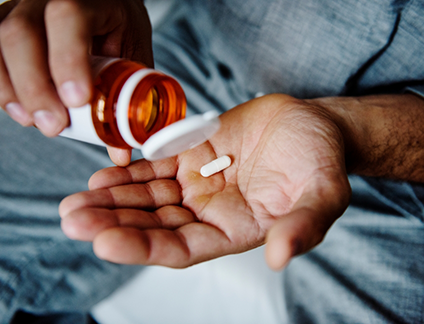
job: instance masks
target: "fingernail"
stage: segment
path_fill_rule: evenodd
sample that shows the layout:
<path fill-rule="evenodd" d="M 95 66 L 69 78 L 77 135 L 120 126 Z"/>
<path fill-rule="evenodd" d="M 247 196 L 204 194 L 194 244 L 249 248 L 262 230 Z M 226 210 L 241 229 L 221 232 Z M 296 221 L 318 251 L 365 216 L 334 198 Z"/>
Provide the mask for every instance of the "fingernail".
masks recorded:
<path fill-rule="evenodd" d="M 45 135 L 51 135 L 49 136 L 57 135 L 58 129 L 60 127 L 60 123 L 56 116 L 54 115 L 50 112 L 41 110 L 34 113 L 34 122 L 35 126 L 41 130 Z"/>
<path fill-rule="evenodd" d="M 30 123 L 31 119 L 30 115 L 29 115 L 19 103 L 12 102 L 7 104 L 6 104 L 5 108 L 8 113 L 12 119 L 19 123 L 23 125 L 27 125 Z"/>
<path fill-rule="evenodd" d="M 87 94 L 85 89 L 74 81 L 67 81 L 61 85 L 61 93 L 62 99 L 63 99 L 66 106 L 71 107 L 77 107 L 81 106 L 85 104 L 86 96 Z"/>

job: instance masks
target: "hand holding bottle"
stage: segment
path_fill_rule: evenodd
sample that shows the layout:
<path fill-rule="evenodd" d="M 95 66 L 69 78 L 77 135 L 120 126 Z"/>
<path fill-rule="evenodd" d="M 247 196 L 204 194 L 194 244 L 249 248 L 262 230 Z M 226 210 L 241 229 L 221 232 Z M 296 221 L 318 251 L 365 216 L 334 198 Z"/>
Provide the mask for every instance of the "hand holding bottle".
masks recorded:
<path fill-rule="evenodd" d="M 107 56 L 124 57 L 141 62 L 150 67 L 154 67 L 151 46 L 151 28 L 147 13 L 142 2 L 135 0 L 70 0 L 66 1 L 50 0 L 30 0 L 26 1 L 12 0 L 0 5 L 0 44 L 1 48 L 0 65 L 0 105 L 16 121 L 25 126 L 36 125 L 45 136 L 57 136 L 68 123 L 68 115 L 65 107 L 77 107 L 86 104 L 92 96 L 92 79 L 89 54 Z"/>

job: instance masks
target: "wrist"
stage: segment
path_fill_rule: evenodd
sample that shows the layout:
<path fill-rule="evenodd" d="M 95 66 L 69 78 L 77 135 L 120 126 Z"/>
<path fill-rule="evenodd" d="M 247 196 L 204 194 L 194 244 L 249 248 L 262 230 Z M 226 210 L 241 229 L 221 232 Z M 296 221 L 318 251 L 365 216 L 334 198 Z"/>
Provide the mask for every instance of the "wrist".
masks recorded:
<path fill-rule="evenodd" d="M 424 181 L 424 167 L 422 162 L 424 158 L 424 99 L 412 94 L 401 94 L 399 95 L 381 95 L 361 97 L 334 97 L 314 99 L 311 101 L 327 110 L 341 131 L 344 141 L 347 172 L 366 176 L 383 177 L 413 181 Z"/>

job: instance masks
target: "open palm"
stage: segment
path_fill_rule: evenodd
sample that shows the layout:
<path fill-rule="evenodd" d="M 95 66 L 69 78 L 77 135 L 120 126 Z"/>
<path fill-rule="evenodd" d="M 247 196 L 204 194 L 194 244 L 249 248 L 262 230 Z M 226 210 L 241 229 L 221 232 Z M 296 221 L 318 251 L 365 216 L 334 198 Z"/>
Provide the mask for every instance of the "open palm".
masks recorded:
<path fill-rule="evenodd" d="M 90 179 L 90 191 L 79 193 L 66 198 L 61 204 L 62 228 L 70 238 L 93 241 L 95 253 L 101 258 L 120 263 L 158 264 L 173 267 L 184 267 L 227 254 L 243 252 L 258 246 L 268 240 L 267 257 L 271 267 L 280 268 L 294 255 L 308 250 L 320 242 L 331 225 L 343 212 L 351 195 L 345 169 L 343 141 L 340 131 L 324 108 L 283 95 L 269 95 L 248 102 L 229 111 L 221 116 L 222 128 L 210 141 L 182 154 L 177 157 L 155 162 L 139 160 L 124 168 L 117 167 L 101 170 Z M 223 154 L 229 155 L 233 162 L 229 168 L 208 178 L 200 176 L 200 167 Z"/>

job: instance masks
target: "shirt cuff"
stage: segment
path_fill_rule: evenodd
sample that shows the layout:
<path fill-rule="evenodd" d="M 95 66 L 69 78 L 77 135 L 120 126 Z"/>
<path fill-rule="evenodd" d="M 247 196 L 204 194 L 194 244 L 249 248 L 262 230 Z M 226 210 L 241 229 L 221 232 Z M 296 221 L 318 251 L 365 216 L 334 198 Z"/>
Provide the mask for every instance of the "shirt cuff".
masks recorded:
<path fill-rule="evenodd" d="M 408 92 L 413 93 L 420 96 L 424 98 L 424 85 L 417 85 L 415 86 L 409 86 L 404 89 L 404 92 Z"/>

